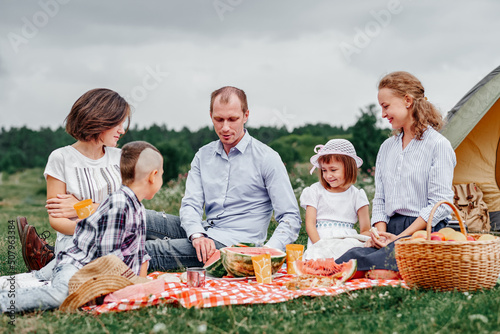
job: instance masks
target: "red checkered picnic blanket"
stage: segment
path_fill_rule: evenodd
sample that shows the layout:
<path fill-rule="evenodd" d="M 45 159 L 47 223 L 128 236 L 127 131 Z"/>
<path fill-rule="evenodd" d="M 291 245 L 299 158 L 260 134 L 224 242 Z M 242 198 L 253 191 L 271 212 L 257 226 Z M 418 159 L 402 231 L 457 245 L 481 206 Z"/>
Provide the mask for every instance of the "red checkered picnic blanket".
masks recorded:
<path fill-rule="evenodd" d="M 218 306 L 242 304 L 281 303 L 302 296 L 334 296 L 345 292 L 380 286 L 399 286 L 408 288 L 404 281 L 396 280 L 383 280 L 355 279 L 338 286 L 313 288 L 298 290 L 288 290 L 285 285 L 295 276 L 286 274 L 280 277 L 274 278 L 272 284 L 258 284 L 255 279 L 234 280 L 220 279 L 207 279 L 204 288 L 195 288 L 189 287 L 184 283 L 165 283 L 165 292 L 150 295 L 139 299 L 123 300 L 102 305 L 83 308 L 87 311 L 98 314 L 110 312 L 126 311 L 163 303 L 175 303 L 187 308 L 195 307 L 200 308 L 205 308 Z M 147 276 L 155 278 L 164 273 L 155 272 Z M 280 274 L 287 273 L 281 269 Z"/>

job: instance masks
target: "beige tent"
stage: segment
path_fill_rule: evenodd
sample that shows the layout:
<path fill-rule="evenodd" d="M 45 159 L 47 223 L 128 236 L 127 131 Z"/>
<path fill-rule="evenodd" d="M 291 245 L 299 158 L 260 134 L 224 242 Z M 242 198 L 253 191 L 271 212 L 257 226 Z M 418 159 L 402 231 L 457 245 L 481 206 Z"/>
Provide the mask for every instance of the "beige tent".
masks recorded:
<path fill-rule="evenodd" d="M 457 158 L 457 165 L 454 172 L 454 183 L 464 183 L 475 182 L 484 193 L 484 199 L 489 208 L 493 230 L 500 230 L 500 95 L 500 65 L 472 88 L 457 104 L 453 109 L 448 112 L 446 119 L 446 124 L 442 131 L 443 135 L 449 139 L 455 151 Z"/>

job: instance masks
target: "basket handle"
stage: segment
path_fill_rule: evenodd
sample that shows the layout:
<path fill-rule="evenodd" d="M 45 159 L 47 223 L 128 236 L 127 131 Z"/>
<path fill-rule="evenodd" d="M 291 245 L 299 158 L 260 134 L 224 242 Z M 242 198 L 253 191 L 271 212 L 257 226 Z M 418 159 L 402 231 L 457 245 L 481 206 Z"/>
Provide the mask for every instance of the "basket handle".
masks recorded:
<path fill-rule="evenodd" d="M 432 221 L 434 214 L 438 207 L 442 205 L 443 204 L 445 204 L 451 207 L 455 214 L 458 220 L 461 232 L 463 234 L 467 237 L 467 232 L 465 228 L 464 223 L 462 219 L 456 206 L 449 202 L 444 200 L 436 203 L 430 213 L 429 218 L 427 222 L 427 240 L 431 240 Z"/>

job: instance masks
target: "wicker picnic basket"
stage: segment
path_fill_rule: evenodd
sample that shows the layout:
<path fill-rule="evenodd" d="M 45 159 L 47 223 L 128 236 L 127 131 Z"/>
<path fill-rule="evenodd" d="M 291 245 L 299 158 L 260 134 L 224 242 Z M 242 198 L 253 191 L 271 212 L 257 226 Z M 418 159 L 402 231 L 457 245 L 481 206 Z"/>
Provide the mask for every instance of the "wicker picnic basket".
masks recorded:
<path fill-rule="evenodd" d="M 456 290 L 464 292 L 492 288 L 496 283 L 500 273 L 500 237 L 494 240 L 478 241 L 480 234 L 470 234 L 476 241 L 439 241 L 431 240 L 431 225 L 433 216 L 436 210 L 440 205 L 445 204 L 452 208 L 459 220 L 461 232 L 467 236 L 464 224 L 455 206 L 446 200 L 436 203 L 430 214 L 427 224 L 427 240 L 406 238 L 395 241 L 395 251 L 397 264 L 402 277 L 410 287 L 446 291 Z"/>

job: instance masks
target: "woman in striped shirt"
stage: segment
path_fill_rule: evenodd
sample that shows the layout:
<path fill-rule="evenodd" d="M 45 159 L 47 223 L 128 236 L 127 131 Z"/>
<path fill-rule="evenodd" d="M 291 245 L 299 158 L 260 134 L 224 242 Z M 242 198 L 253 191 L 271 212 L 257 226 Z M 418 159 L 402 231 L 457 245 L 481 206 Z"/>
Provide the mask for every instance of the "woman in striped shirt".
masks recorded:
<path fill-rule="evenodd" d="M 372 237 L 363 248 L 352 249 L 337 260 L 339 264 L 353 258 L 358 259 L 358 271 L 367 271 L 366 276 L 372 278 L 394 278 L 398 276 L 398 270 L 394 254 L 394 241 L 402 237 L 411 236 L 415 231 L 425 229 L 432 207 L 440 200 L 452 200 L 453 196 L 452 187 L 453 171 L 456 164 L 455 154 L 449 141 L 437 131 L 443 126 L 442 114 L 427 100 L 422 83 L 414 76 L 406 72 L 394 72 L 383 77 L 379 84 L 378 100 L 382 110 L 382 117 L 388 120 L 393 130 L 393 135 L 382 144 L 377 157 L 375 177 L 376 192 L 373 200 L 371 224 L 378 230 L 378 236 L 372 233 Z M 446 225 L 447 218 L 451 209 L 442 205 L 435 213 L 432 222 L 433 230 L 438 230 Z"/>

